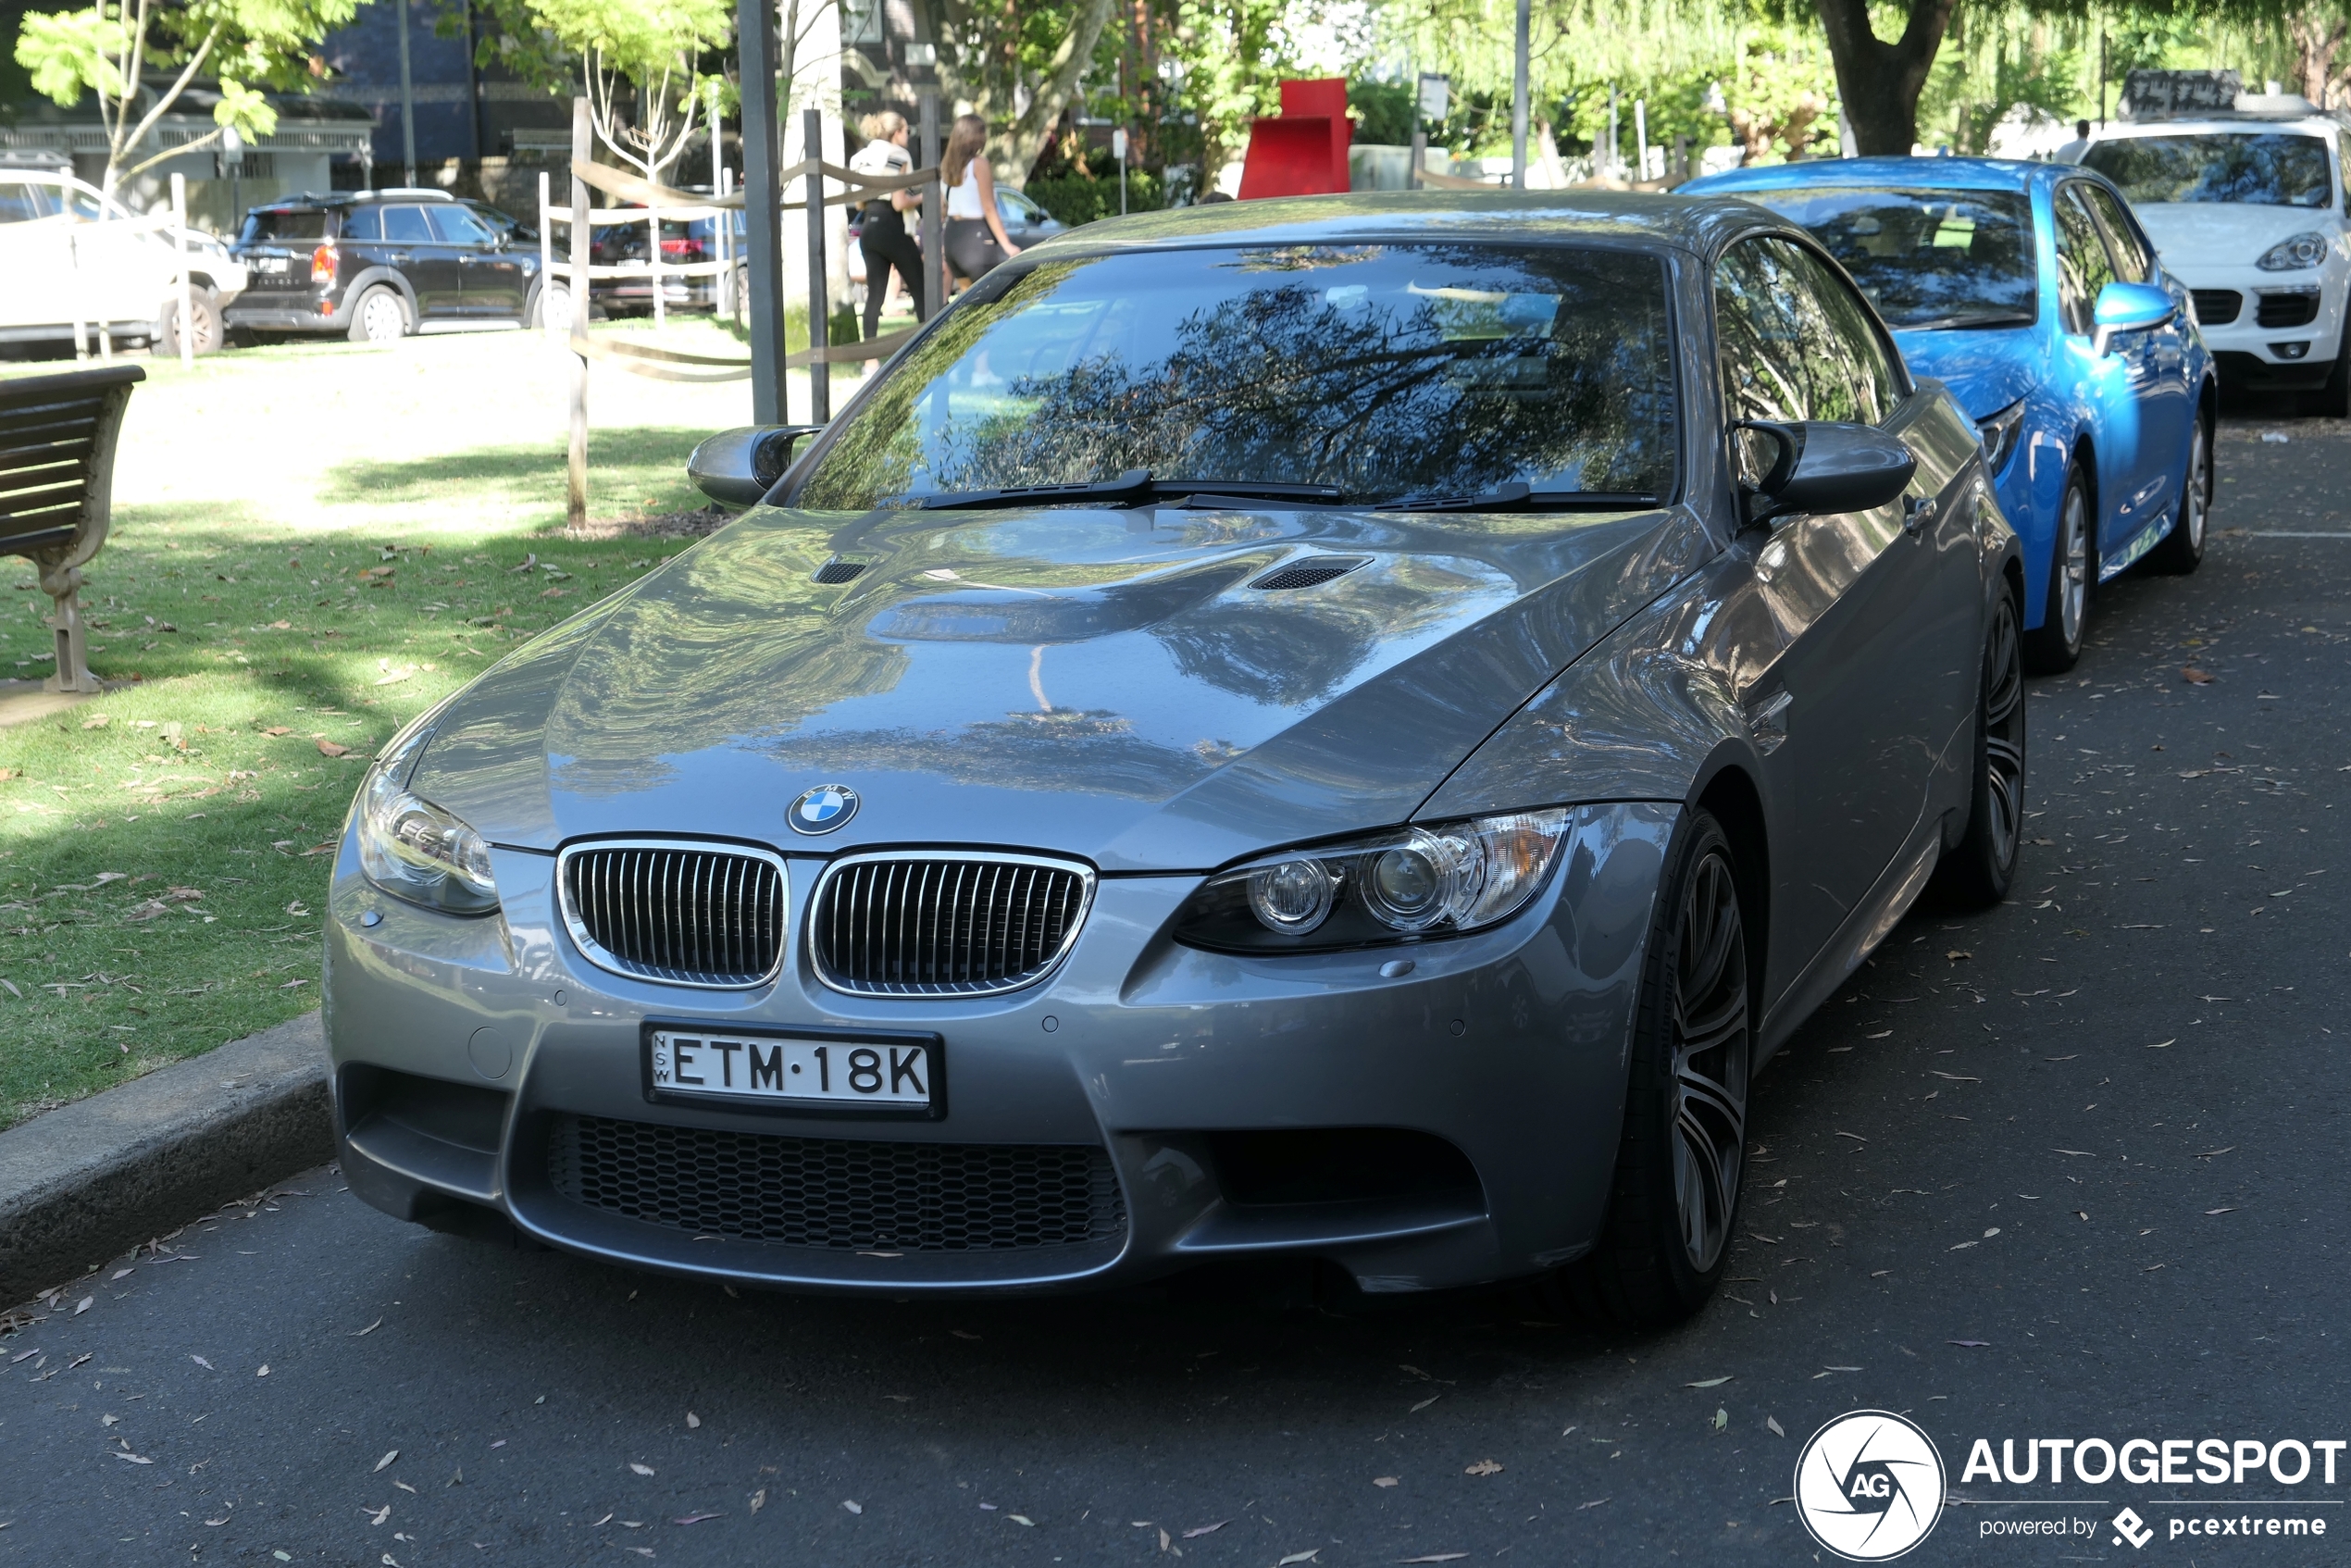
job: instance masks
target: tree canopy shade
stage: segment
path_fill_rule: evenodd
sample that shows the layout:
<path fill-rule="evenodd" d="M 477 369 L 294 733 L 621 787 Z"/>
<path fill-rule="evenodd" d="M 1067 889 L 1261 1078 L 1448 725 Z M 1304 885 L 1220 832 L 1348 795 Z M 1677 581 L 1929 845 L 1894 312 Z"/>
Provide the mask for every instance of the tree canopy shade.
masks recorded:
<path fill-rule="evenodd" d="M 86 90 L 94 93 L 108 143 L 104 185 L 111 193 L 123 180 L 163 159 L 210 146 L 230 125 L 247 135 L 267 135 L 276 129 L 276 113 L 251 82 L 290 88 L 305 77 L 317 41 L 353 19 L 358 0 L 102 0 L 86 10 L 25 14 L 13 53 L 38 92 L 70 108 Z M 199 141 L 158 151 L 126 168 L 125 160 L 138 156 L 154 126 L 208 65 L 218 73 L 220 92 L 214 131 Z M 160 87 L 148 85 L 149 72 L 176 68 L 176 73 Z"/>

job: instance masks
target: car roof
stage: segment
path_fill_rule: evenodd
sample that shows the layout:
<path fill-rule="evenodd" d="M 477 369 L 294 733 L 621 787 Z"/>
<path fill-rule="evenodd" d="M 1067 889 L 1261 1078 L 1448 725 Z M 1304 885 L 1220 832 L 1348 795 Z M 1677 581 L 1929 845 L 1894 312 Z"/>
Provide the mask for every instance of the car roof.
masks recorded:
<path fill-rule="evenodd" d="M 430 188 L 383 188 L 375 190 L 325 193 L 304 193 L 256 205 L 247 210 L 257 212 L 280 212 L 341 208 L 371 202 L 429 200 L 454 203 L 457 199 L 448 192 Z"/>
<path fill-rule="evenodd" d="M 1753 204 L 1717 197 L 1588 190 L 1475 192 L 1449 189 L 1442 191 L 1364 193 L 1216 203 L 1098 220 L 1043 241 L 1057 255 L 1081 249 L 1183 248 L 1201 243 L 1258 245 L 1449 241 L 1662 246 L 1710 253 L 1740 233 L 1766 227 L 1801 237 L 1804 231 Z"/>
<path fill-rule="evenodd" d="M 2096 131 L 2091 139 L 2093 146 L 2101 141 L 2135 139 L 2169 135 L 2196 135 L 2289 133 L 2321 135 L 2342 131 L 2345 126 L 2332 114 L 2316 112 L 2290 117 L 2243 115 L 2220 115 L 2114 123 Z"/>
<path fill-rule="evenodd" d="M 1847 159 L 1809 159 L 1792 163 L 1735 169 L 1701 178 L 1681 188 L 1694 193 L 1727 193 L 1830 185 L 1883 186 L 1960 190 L 2029 190 L 2035 180 L 2049 180 L 2082 172 L 2075 165 L 2020 160 L 1968 157 L 1881 156 Z"/>

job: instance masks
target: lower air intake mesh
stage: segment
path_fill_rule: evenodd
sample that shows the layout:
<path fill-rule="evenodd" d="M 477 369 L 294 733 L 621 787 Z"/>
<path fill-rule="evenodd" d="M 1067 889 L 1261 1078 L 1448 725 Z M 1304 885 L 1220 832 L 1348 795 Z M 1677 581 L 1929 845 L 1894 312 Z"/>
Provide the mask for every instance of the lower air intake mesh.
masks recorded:
<path fill-rule="evenodd" d="M 566 1115 L 556 1122 L 549 1155 L 551 1182 L 566 1198 L 605 1212 L 701 1235 L 843 1251 L 1001 1251 L 1114 1240 L 1125 1233 L 1127 1219 L 1111 1163 L 1101 1147 L 1076 1145 L 968 1145 L 766 1136 Z"/>

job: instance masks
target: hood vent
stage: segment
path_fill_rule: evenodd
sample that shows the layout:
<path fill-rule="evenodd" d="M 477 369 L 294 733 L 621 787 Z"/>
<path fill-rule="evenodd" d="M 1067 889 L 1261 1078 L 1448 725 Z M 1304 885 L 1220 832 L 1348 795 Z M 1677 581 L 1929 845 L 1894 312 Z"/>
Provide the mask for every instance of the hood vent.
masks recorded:
<path fill-rule="evenodd" d="M 1294 591 L 1321 585 L 1369 564 L 1371 556 L 1311 556 L 1279 566 L 1250 584 L 1255 590 L 1268 591 Z"/>
<path fill-rule="evenodd" d="M 836 558 L 827 562 L 815 572 L 814 580 L 820 585 L 837 585 L 849 582 L 860 575 L 865 568 L 866 563 L 840 560 Z"/>

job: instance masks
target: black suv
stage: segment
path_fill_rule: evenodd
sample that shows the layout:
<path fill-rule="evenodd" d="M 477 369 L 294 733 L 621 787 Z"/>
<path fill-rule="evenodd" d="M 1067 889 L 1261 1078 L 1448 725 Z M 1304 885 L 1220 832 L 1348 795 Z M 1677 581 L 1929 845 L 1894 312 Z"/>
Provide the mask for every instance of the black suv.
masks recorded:
<path fill-rule="evenodd" d="M 249 270 L 249 286 L 224 313 L 226 327 L 236 332 L 342 332 L 355 342 L 389 342 L 435 321 L 506 320 L 539 326 L 542 303 L 537 247 L 516 243 L 515 228 L 500 229 L 469 205 L 437 190 L 391 189 L 290 198 L 249 210 L 235 250 Z"/>

